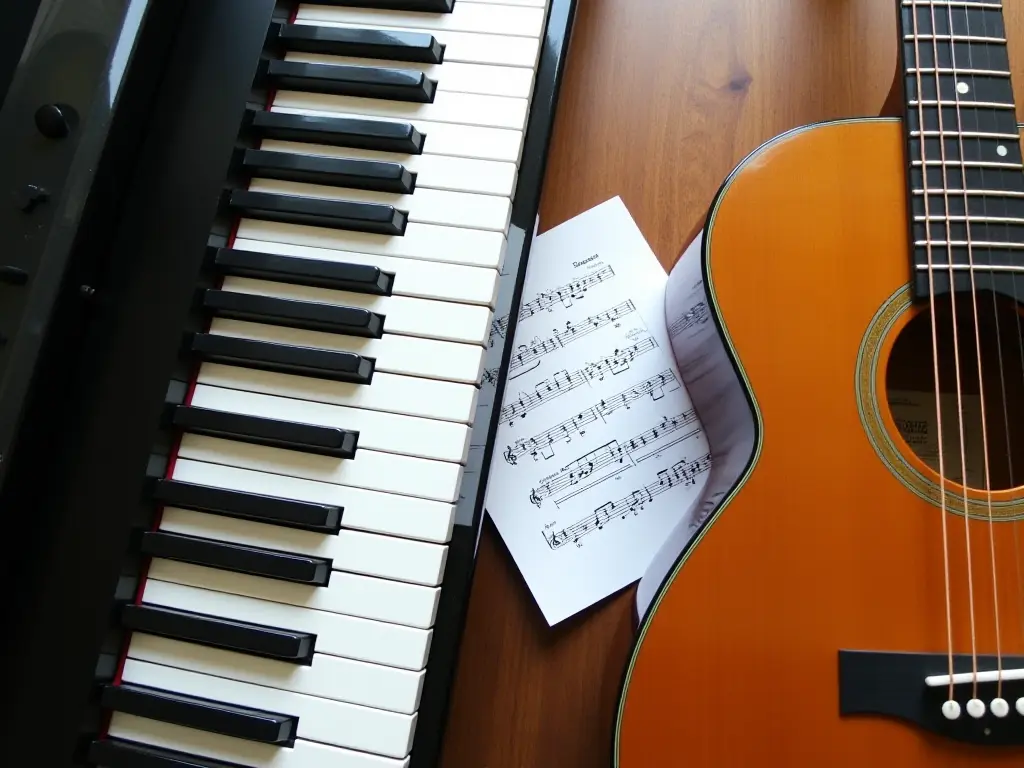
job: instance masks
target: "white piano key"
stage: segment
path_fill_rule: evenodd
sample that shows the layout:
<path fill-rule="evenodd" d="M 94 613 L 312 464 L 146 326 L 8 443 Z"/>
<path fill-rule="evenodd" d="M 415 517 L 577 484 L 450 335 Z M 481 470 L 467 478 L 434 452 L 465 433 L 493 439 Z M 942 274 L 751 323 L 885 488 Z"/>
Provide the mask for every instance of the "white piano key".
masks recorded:
<path fill-rule="evenodd" d="M 250 180 L 248 188 L 253 191 L 276 194 L 334 200 L 386 204 L 406 212 L 410 223 L 415 223 L 489 230 L 502 233 L 507 232 L 511 213 L 510 198 L 495 196 L 416 187 L 412 194 L 403 194 L 258 178 Z"/>
<path fill-rule="evenodd" d="M 475 384 L 480 382 L 483 370 L 484 348 L 478 345 L 419 338 L 385 333 L 380 339 L 358 337 L 289 328 L 249 322 L 215 318 L 210 324 L 210 333 L 300 346 L 351 352 L 375 359 L 375 371 Z"/>
<path fill-rule="evenodd" d="M 487 345 L 494 315 L 489 307 L 452 302 L 428 300 L 403 296 L 381 296 L 247 278 L 228 276 L 223 281 L 222 290 L 364 309 L 384 316 L 383 332 L 473 344 Z"/>
<path fill-rule="evenodd" d="M 116 712 L 111 715 L 108 731 L 110 737 L 132 741 L 159 748 L 174 750 L 204 758 L 242 765 L 252 768 L 409 768 L 411 758 L 395 759 L 297 739 L 293 747 L 279 747 L 247 741 Z"/>
<path fill-rule="evenodd" d="M 490 64 L 527 68 L 536 71 L 539 58 L 540 39 L 531 37 L 484 34 L 445 29 L 431 31 L 436 39 L 445 46 L 444 61 L 455 61 L 471 63 Z M 385 26 L 381 25 L 316 21 L 296 19 L 296 23 L 335 27 L 378 29 L 389 31 L 410 32 L 421 31 L 405 27 Z"/>
<path fill-rule="evenodd" d="M 282 89 L 276 92 L 272 106 L 294 109 L 327 111 L 332 113 L 387 117 L 411 121 L 424 121 L 525 131 L 530 102 L 527 99 L 455 92 L 438 91 L 431 102 L 415 102 L 307 92 Z"/>
<path fill-rule="evenodd" d="M 329 584 L 325 587 L 288 582 L 159 558 L 152 558 L 147 576 L 155 579 L 316 610 L 387 622 L 424 629 L 432 628 L 440 593 L 439 588 L 392 581 L 338 571 L 332 572 Z"/>
<path fill-rule="evenodd" d="M 411 715 L 418 709 L 425 670 L 414 671 L 350 660 L 324 654 L 315 654 L 310 665 L 294 664 L 157 636 L 133 632 L 127 654 L 128 658 L 297 693 Z"/>
<path fill-rule="evenodd" d="M 202 363 L 198 375 L 198 383 L 221 387 L 298 399 L 454 422 L 471 425 L 474 418 L 479 391 L 475 386 L 465 384 L 376 372 L 370 385 L 354 384 L 212 363 Z"/>
<path fill-rule="evenodd" d="M 210 615 L 232 620 L 315 634 L 315 652 L 416 671 L 425 668 L 433 631 L 272 602 L 169 582 L 163 582 L 149 575 L 143 588 L 143 603 Z"/>
<path fill-rule="evenodd" d="M 190 405 L 219 411 L 343 429 L 359 432 L 354 462 L 362 451 L 379 451 L 447 462 L 466 463 L 471 431 L 468 425 L 352 408 L 199 384 L 194 389 Z"/>
<path fill-rule="evenodd" d="M 456 2 L 451 13 L 426 13 L 329 6 L 303 3 L 299 5 L 295 20 L 349 23 L 377 26 L 395 25 L 417 29 L 440 30 L 452 30 L 510 36 L 538 37 L 543 33 L 546 15 L 543 8 L 519 6 Z"/>
<path fill-rule="evenodd" d="M 436 82 L 438 92 L 447 91 L 531 99 L 533 87 L 533 70 L 523 67 L 513 67 L 448 61 L 446 56 L 443 64 L 346 57 L 300 52 L 292 52 L 285 55 L 286 60 L 317 64 L 380 67 L 419 71 Z"/>
<path fill-rule="evenodd" d="M 238 249 L 338 262 L 343 262 L 375 266 L 394 275 L 393 294 L 420 298 L 469 303 L 493 308 L 496 302 L 499 273 L 496 269 L 452 264 L 400 257 L 352 252 L 278 242 L 267 239 L 248 239 L 236 237 L 234 247 Z M 266 228 L 261 228 L 262 233 L 267 234 Z"/>
<path fill-rule="evenodd" d="M 462 471 L 461 465 L 368 450 L 358 450 L 353 459 L 342 459 L 185 433 L 179 443 L 179 457 L 326 482 L 344 486 L 404 495 L 452 503 L 457 500 Z"/>
<path fill-rule="evenodd" d="M 237 544 L 330 559 L 333 569 L 433 587 L 442 585 L 448 546 L 344 529 L 335 535 L 306 531 L 166 506 L 161 512 L 159 530 Z"/>
<path fill-rule="evenodd" d="M 298 716 L 297 737 L 402 759 L 410 753 L 417 717 L 333 701 L 228 679 L 215 677 L 130 659 L 126 659 L 122 674 L 122 681 L 230 704 Z"/>
<path fill-rule="evenodd" d="M 547 0 L 461 0 L 465 2 L 475 3 L 473 2 L 496 4 L 500 5 L 521 6 L 528 6 L 542 8 L 547 8 Z M 370 1 L 367 5 L 373 4 Z"/>
<path fill-rule="evenodd" d="M 423 148 L 424 153 L 436 154 L 474 159 L 504 161 L 519 164 L 524 135 L 520 130 L 438 122 L 416 119 L 410 122 L 425 136 Z M 315 116 L 334 116 L 338 113 L 320 108 L 288 108 L 275 101 L 271 111 Z M 398 118 L 374 115 L 373 119 L 395 122 Z M 349 114 L 344 116 L 366 119 L 365 115 Z"/>
<path fill-rule="evenodd" d="M 510 197 L 514 194 L 517 177 L 517 169 L 514 163 L 458 157 L 436 154 L 405 154 L 266 139 L 261 142 L 260 148 L 269 151 L 340 158 L 359 159 L 401 163 L 408 171 L 416 174 L 416 188 L 426 188 L 506 196 Z"/>
<path fill-rule="evenodd" d="M 500 270 L 507 245 L 505 237 L 501 232 L 415 223 L 408 223 L 404 236 L 393 236 L 242 218 L 237 227 L 235 248 L 239 248 L 236 238 L 261 240 L 342 251 L 400 257 L 481 267 Z"/>
<path fill-rule="evenodd" d="M 454 522 L 455 508 L 453 504 L 394 494 L 376 492 L 324 482 L 193 460 L 179 454 L 174 466 L 172 479 L 225 489 L 311 502 L 343 506 L 342 524 L 344 528 L 384 534 L 443 544 L 450 540 Z"/>

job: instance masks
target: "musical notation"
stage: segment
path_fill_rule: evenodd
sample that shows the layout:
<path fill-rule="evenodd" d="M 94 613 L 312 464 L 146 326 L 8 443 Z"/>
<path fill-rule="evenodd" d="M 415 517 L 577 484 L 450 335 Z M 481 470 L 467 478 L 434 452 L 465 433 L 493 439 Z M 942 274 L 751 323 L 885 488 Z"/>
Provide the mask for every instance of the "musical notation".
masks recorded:
<path fill-rule="evenodd" d="M 560 469 L 557 474 L 531 490 L 529 494 L 529 501 L 539 508 L 544 500 L 569 491 L 555 501 L 556 505 L 623 471 L 639 464 L 666 449 L 696 434 L 700 429 L 691 430 L 666 443 L 662 442 L 664 438 L 674 434 L 686 427 L 697 423 L 696 412 L 691 409 L 683 413 L 663 417 L 657 425 L 621 443 L 617 440 L 613 440 L 582 456 Z"/>
<path fill-rule="evenodd" d="M 586 318 L 575 323 L 568 320 L 562 330 L 554 329 L 550 337 L 543 339 L 536 339 L 528 344 L 521 344 L 513 354 L 509 364 L 509 373 L 537 360 L 543 356 L 562 348 L 575 341 L 597 330 L 613 323 L 622 317 L 635 311 L 635 306 L 631 300 L 626 300 L 608 310 Z"/>
<path fill-rule="evenodd" d="M 681 459 L 670 467 L 658 472 L 656 480 L 617 500 L 608 502 L 594 509 L 592 513 L 561 529 L 541 532 L 549 548 L 555 550 L 572 543 L 581 548 L 581 540 L 586 536 L 604 528 L 610 523 L 637 515 L 656 497 L 678 486 L 695 485 L 698 477 L 711 468 L 711 457 L 709 452 L 694 460 Z"/>
<path fill-rule="evenodd" d="M 599 270 L 554 288 L 540 291 L 536 298 L 522 304 L 517 318 L 520 322 L 544 311 L 551 311 L 554 306 L 559 304 L 565 308 L 573 307 L 574 302 L 583 299 L 590 288 L 613 278 L 615 274 L 611 266 L 606 266 Z M 496 337 L 504 338 L 507 332 L 509 315 L 492 320 L 489 343 L 492 347 Z"/>
<path fill-rule="evenodd" d="M 678 318 L 669 326 L 668 331 L 670 338 L 674 338 L 684 331 L 698 325 L 702 325 L 707 322 L 710 317 L 706 301 L 700 301 Z"/>
<path fill-rule="evenodd" d="M 614 350 L 612 354 L 584 366 L 572 372 L 562 370 L 543 380 L 536 385 L 533 392 L 520 393 L 513 399 L 507 399 L 499 414 L 500 421 L 513 425 L 516 418 L 523 418 L 531 411 L 545 403 L 591 382 L 603 381 L 607 375 L 615 376 L 630 369 L 631 362 L 639 356 L 656 349 L 658 345 L 654 338 L 648 336 L 627 348 Z"/>
<path fill-rule="evenodd" d="M 517 439 L 512 445 L 506 446 L 503 456 L 506 462 L 515 465 L 520 457 L 529 453 L 535 460 L 540 456 L 546 459 L 553 455 L 552 447 L 560 442 L 570 442 L 575 434 L 581 437 L 586 434 L 586 427 L 599 420 L 603 420 L 608 416 L 621 408 L 630 409 L 631 405 L 642 398 L 649 397 L 653 400 L 660 400 L 666 392 L 675 391 L 680 385 L 674 373 L 668 369 L 658 374 L 613 395 L 603 398 L 599 402 L 556 425 L 533 437 Z"/>

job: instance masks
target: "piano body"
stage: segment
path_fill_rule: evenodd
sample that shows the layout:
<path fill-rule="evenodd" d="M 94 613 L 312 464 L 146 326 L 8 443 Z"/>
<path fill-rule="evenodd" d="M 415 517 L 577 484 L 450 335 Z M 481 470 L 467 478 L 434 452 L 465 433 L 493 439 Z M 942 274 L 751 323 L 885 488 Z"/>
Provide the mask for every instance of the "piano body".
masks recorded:
<path fill-rule="evenodd" d="M 4 33 L 23 53 L 0 79 L 3 204 L 0 208 L 0 512 L 3 525 L 5 716 L 13 751 L 38 766 L 92 765 L 113 768 L 415 768 L 437 764 L 472 572 L 495 424 L 503 388 L 575 0 L 338 0 L 313 4 L 265 0 L 44 0 Z M 507 336 L 492 335 L 492 320 L 510 318 Z"/>

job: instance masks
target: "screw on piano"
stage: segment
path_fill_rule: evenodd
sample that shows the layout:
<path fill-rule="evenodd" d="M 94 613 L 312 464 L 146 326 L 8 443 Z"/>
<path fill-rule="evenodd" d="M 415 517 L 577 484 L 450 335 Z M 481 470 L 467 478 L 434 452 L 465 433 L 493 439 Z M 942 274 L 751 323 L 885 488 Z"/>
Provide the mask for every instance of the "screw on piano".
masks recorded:
<path fill-rule="evenodd" d="M 26 184 L 16 192 L 17 207 L 24 213 L 31 213 L 40 203 L 47 202 L 50 198 L 50 192 L 44 188 L 34 184 Z"/>
<path fill-rule="evenodd" d="M 77 122 L 77 115 L 73 107 L 65 104 L 47 104 L 39 107 L 34 116 L 35 124 L 39 132 L 44 136 L 51 139 L 62 139 L 67 137 Z"/>

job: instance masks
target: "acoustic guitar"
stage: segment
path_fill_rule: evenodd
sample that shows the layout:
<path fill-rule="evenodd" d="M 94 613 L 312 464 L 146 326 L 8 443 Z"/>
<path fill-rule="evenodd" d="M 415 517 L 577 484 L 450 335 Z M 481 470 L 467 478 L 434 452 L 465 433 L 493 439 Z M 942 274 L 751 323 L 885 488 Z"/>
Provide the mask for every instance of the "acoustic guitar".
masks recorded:
<path fill-rule="evenodd" d="M 792 130 L 757 149 L 727 178 L 708 215 L 703 246 L 703 273 L 715 324 L 743 388 L 756 429 L 755 447 L 742 474 L 678 560 L 643 620 L 622 685 L 615 732 L 614 763 L 618 768 L 879 768 L 1024 766 L 1024 402 L 1024 177 L 1001 5 L 980 0 L 897 0 L 905 111 L 902 119 L 849 119 Z"/>

